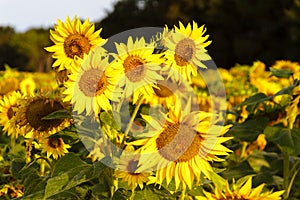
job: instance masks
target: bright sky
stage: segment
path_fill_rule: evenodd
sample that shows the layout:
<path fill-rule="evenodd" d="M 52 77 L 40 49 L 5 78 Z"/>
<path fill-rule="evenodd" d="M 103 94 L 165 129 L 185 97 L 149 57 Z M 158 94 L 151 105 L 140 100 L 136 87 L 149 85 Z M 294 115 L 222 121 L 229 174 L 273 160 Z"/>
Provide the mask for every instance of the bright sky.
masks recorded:
<path fill-rule="evenodd" d="M 35 28 L 41 27 L 46 28 L 52 28 L 58 19 L 65 21 L 66 16 L 70 16 L 71 19 L 76 15 L 82 19 L 89 18 L 91 22 L 95 22 L 100 20 L 106 16 L 107 11 L 111 11 L 113 7 L 113 4 L 119 0 L 0 0 L 0 26 L 6 26 L 8 25 L 14 28 L 17 32 L 22 32 L 34 27 Z"/>

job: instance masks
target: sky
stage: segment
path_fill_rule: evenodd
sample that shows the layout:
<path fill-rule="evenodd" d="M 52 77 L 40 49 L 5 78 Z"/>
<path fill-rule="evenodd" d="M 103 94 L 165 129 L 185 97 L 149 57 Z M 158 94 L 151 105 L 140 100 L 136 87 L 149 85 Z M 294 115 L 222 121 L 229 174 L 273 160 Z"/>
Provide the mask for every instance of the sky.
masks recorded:
<path fill-rule="evenodd" d="M 23 32 L 31 28 L 52 28 L 58 19 L 65 21 L 67 15 L 72 18 L 76 15 L 82 19 L 86 19 L 89 18 L 91 22 L 95 22 L 99 21 L 106 16 L 106 12 L 113 10 L 113 4 L 117 2 L 117 0 L 0 0 L 0 26 L 10 26 L 14 28 L 18 32 Z"/>

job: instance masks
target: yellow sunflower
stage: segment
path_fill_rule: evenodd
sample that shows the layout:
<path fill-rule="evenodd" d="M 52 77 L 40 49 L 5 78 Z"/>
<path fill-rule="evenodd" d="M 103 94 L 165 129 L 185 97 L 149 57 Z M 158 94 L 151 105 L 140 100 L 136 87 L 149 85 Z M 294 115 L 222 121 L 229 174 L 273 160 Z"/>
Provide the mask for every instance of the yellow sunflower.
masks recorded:
<path fill-rule="evenodd" d="M 89 19 L 87 19 L 82 23 L 80 19 L 75 16 L 71 21 L 68 16 L 65 23 L 60 20 L 56 22 L 59 23 L 54 25 L 54 30 L 50 30 L 50 39 L 54 42 L 54 46 L 46 47 L 45 49 L 50 52 L 54 53 L 52 57 L 57 60 L 53 63 L 53 67 L 59 67 L 59 70 L 70 69 L 70 67 L 74 66 L 77 60 L 83 59 L 85 55 L 88 55 L 91 50 L 100 45 L 103 45 L 106 41 L 99 36 L 102 29 L 95 31 L 95 25 L 89 22 Z"/>
<path fill-rule="evenodd" d="M 284 192 L 285 191 L 280 191 L 274 192 L 270 191 L 262 192 L 265 185 L 266 184 L 262 184 L 257 187 L 253 189 L 252 188 L 252 177 L 249 177 L 245 182 L 241 184 L 237 184 L 233 183 L 231 189 L 228 181 L 226 181 L 226 185 L 222 191 L 217 185 L 214 189 L 214 193 L 211 193 L 204 191 L 204 193 L 206 197 L 199 197 L 196 199 L 201 200 L 224 200 L 228 199 L 233 200 L 278 200 L 282 198 L 280 197 Z"/>
<path fill-rule="evenodd" d="M 46 152 L 48 158 L 52 155 L 54 159 L 57 159 L 62 156 L 66 153 L 68 153 L 68 151 L 67 149 L 72 147 L 69 145 L 64 143 L 63 139 L 58 137 L 44 137 L 46 138 L 42 138 L 39 140 L 40 146 L 41 144 L 42 153 Z"/>
<path fill-rule="evenodd" d="M 26 95 L 30 95 L 33 96 L 34 94 L 34 92 L 36 88 L 36 84 L 34 80 L 33 81 L 32 77 L 29 77 L 25 79 L 20 82 L 20 89 L 22 93 Z"/>
<path fill-rule="evenodd" d="M 142 189 L 143 189 L 143 184 L 149 181 L 149 176 L 152 174 L 148 172 L 137 173 L 137 172 L 139 161 L 139 154 L 135 155 L 125 156 L 127 154 L 122 154 L 122 155 L 116 165 L 117 171 L 116 169 L 115 174 L 116 178 L 119 178 L 123 180 L 121 181 L 127 182 L 129 187 L 133 190 L 138 186 Z"/>
<path fill-rule="evenodd" d="M 65 82 L 66 90 L 63 92 L 66 96 L 63 101 L 70 101 L 73 105 L 73 110 L 78 112 L 79 114 L 85 111 L 87 115 L 93 113 L 97 115 L 101 109 L 106 111 L 112 109 L 111 105 L 110 100 L 114 101 L 118 101 L 122 91 L 116 87 L 116 85 L 119 79 L 118 71 L 114 71 L 109 67 L 108 57 L 103 57 L 101 46 L 92 51 L 89 55 L 80 68 L 69 75 L 69 80 Z"/>
<path fill-rule="evenodd" d="M 193 28 L 189 22 L 186 29 L 183 24 L 179 21 L 179 27 L 174 26 L 175 30 L 170 32 L 163 42 L 166 46 L 167 50 L 164 54 L 167 60 L 166 65 L 170 67 L 169 77 L 174 77 L 175 80 L 180 80 L 184 79 L 190 82 L 192 75 L 196 76 L 198 67 L 203 68 L 207 68 L 201 61 L 211 60 L 210 56 L 206 52 L 208 51 L 205 49 L 212 41 L 206 41 L 210 35 L 203 36 L 206 30 L 205 26 L 198 27 L 197 23 L 193 21 Z M 175 70 L 178 74 L 174 73 Z"/>
<path fill-rule="evenodd" d="M 114 55 L 115 59 L 111 64 L 114 69 L 117 73 L 122 75 L 119 83 L 122 88 L 124 85 L 124 91 L 126 98 L 133 94 L 133 104 L 138 100 L 139 96 L 143 95 L 147 97 L 151 96 L 154 92 L 153 88 L 158 80 L 163 80 L 163 77 L 159 73 L 161 69 L 161 64 L 163 61 L 160 54 L 153 54 L 154 50 L 154 43 L 147 44 L 144 38 L 136 39 L 136 41 L 133 41 L 132 37 L 129 37 L 127 44 L 116 44 L 117 54 Z"/>
<path fill-rule="evenodd" d="M 54 112 L 61 110 L 67 110 L 70 105 L 63 103 L 61 99 L 57 97 L 57 98 L 39 95 L 34 97 L 30 97 L 23 99 L 21 103 L 19 108 L 16 113 L 16 123 L 19 128 L 24 129 L 25 134 L 33 133 L 33 138 L 38 139 L 42 137 L 47 137 L 50 135 L 58 132 L 69 126 L 71 124 L 71 120 L 67 118 L 63 119 L 59 118 L 60 119 L 43 119 L 48 115 Z"/>
<path fill-rule="evenodd" d="M 164 78 L 164 80 L 158 80 L 156 84 L 153 88 L 154 92 L 153 95 L 145 97 L 145 103 L 155 106 L 156 105 L 163 105 L 166 109 L 176 106 L 176 107 L 180 107 L 183 102 L 184 98 L 186 98 L 185 94 L 190 93 L 193 91 L 189 84 L 186 82 L 179 82 L 169 78 L 170 79 Z"/>
<path fill-rule="evenodd" d="M 154 136 L 145 140 L 142 140 L 140 144 L 144 144 L 141 148 L 140 171 L 156 169 L 156 183 L 161 184 L 165 178 L 168 185 L 174 176 L 175 180 L 176 190 L 181 183 L 183 188 L 189 187 L 191 189 L 196 175 L 197 181 L 200 181 L 200 175 L 203 174 L 209 179 L 212 168 L 208 161 L 220 161 L 223 159 L 216 157 L 219 155 L 227 155 L 231 151 L 220 143 L 222 143 L 230 139 L 229 137 L 219 137 L 227 132 L 230 126 L 221 126 L 211 123 L 215 120 L 213 114 L 200 111 L 191 111 L 190 104 L 192 103 L 188 102 L 184 110 L 177 109 L 171 110 L 167 116 L 165 116 L 165 121 L 158 121 L 152 117 L 143 115 L 143 117 L 154 129 L 149 131 Z"/>
<path fill-rule="evenodd" d="M 13 78 L 6 78 L 2 80 L 0 78 L 0 96 L 3 95 L 11 93 L 14 91 L 18 90 L 19 88 L 19 82 L 17 78 L 11 77 Z"/>
<path fill-rule="evenodd" d="M 293 94 L 294 98 L 291 102 L 289 106 L 287 108 L 287 112 L 285 122 L 288 127 L 289 125 L 289 128 L 293 128 L 294 125 L 297 117 L 300 113 L 299 105 L 300 103 L 300 86 L 298 86 L 293 89 Z"/>
<path fill-rule="evenodd" d="M 19 134 L 21 134 L 15 123 L 14 124 L 12 119 L 15 118 L 15 113 L 17 108 L 18 110 L 18 104 L 20 100 L 22 97 L 20 93 L 15 91 L 9 95 L 5 95 L 4 94 L 3 99 L 0 100 L 0 125 L 3 126 L 3 131 L 7 132 L 8 135 L 11 135 L 12 138 L 17 138 Z"/>

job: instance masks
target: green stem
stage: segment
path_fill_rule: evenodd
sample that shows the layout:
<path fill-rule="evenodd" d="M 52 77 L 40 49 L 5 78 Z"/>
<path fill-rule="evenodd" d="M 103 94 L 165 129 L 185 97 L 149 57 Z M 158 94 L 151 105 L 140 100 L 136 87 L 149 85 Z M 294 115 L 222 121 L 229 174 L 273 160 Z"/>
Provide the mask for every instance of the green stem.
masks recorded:
<path fill-rule="evenodd" d="M 17 138 L 11 137 L 11 153 L 14 154 L 15 150 L 15 143 L 16 139 Z"/>
<path fill-rule="evenodd" d="M 283 155 L 284 155 L 283 168 L 283 175 L 284 181 L 283 183 L 285 191 L 284 196 L 284 198 L 288 198 L 289 194 L 288 190 L 289 186 L 289 177 L 290 173 L 289 175 L 290 161 L 289 163 L 290 155 L 288 153 L 284 152 Z"/>
<path fill-rule="evenodd" d="M 119 152 L 121 155 L 122 150 L 124 147 L 125 142 L 126 138 L 127 137 L 131 127 L 137 114 L 140 107 L 142 103 L 143 98 L 143 94 L 142 97 L 141 95 L 137 102 L 134 110 L 130 120 L 126 129 L 124 133 L 124 136 L 120 146 L 120 152 Z"/>

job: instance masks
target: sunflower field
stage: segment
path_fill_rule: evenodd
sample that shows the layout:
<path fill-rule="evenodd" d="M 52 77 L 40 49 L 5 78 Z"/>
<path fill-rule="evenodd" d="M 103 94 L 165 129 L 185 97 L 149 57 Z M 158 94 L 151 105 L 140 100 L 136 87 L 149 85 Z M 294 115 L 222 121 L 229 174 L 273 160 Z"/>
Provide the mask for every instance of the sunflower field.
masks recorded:
<path fill-rule="evenodd" d="M 109 38 L 100 37 L 102 29 L 95 30 L 95 25 L 88 20 L 82 21 L 77 17 L 71 19 L 67 16 L 65 21 L 58 20 L 50 32 L 50 38 L 54 45 L 44 48 L 54 59 L 51 73 L 21 72 L 6 66 L 4 71 L 0 71 L 0 199 L 138 199 L 151 200 L 155 199 L 240 200 L 255 200 L 300 199 L 300 107 L 300 64 L 289 60 L 278 60 L 271 67 L 258 60 L 251 65 L 234 65 L 229 70 L 216 67 L 206 48 L 211 44 L 204 25 L 200 26 L 194 21 L 184 25 L 180 22 L 172 27 L 165 27 L 158 30 L 143 28 L 118 34 Z"/>

